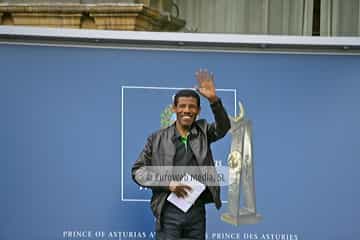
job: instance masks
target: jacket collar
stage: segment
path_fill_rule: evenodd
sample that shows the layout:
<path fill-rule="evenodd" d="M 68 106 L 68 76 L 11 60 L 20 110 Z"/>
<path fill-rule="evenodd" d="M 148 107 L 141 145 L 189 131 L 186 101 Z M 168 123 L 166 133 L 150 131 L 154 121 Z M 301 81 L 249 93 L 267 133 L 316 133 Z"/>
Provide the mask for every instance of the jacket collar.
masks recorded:
<path fill-rule="evenodd" d="M 189 139 L 191 139 L 197 137 L 199 133 L 198 127 L 199 129 L 199 127 L 196 121 L 195 121 L 191 127 L 189 134 Z M 178 135 L 176 128 L 176 120 L 170 127 L 170 133 L 172 137 L 171 138 L 171 139 L 174 143 Z"/>

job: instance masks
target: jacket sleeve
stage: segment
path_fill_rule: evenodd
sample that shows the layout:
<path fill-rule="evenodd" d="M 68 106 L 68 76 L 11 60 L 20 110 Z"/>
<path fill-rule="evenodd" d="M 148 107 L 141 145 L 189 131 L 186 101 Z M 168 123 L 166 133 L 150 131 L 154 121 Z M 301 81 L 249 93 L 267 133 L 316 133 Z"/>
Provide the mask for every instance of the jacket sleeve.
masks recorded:
<path fill-rule="evenodd" d="M 207 134 L 209 143 L 214 142 L 224 137 L 229 130 L 231 126 L 229 118 L 223 105 L 220 99 L 220 98 L 215 102 L 211 104 L 210 104 L 212 112 L 213 112 L 215 120 L 215 122 L 208 125 L 207 128 Z"/>
<path fill-rule="evenodd" d="M 144 147 L 135 163 L 134 163 L 131 171 L 133 180 L 139 185 L 145 187 L 150 188 L 155 191 L 169 191 L 169 182 L 161 181 L 159 180 L 159 176 L 161 176 L 161 167 L 153 166 L 152 161 L 152 152 L 154 133 L 153 135 L 149 136 Z"/>

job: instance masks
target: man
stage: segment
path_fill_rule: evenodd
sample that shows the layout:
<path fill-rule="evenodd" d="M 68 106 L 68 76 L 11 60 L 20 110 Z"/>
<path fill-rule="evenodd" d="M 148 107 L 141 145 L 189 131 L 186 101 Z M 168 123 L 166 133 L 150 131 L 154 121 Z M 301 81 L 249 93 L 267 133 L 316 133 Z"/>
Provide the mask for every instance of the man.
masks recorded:
<path fill-rule="evenodd" d="M 230 128 L 230 121 L 220 99 L 216 94 L 213 75 L 209 74 L 207 70 L 201 70 L 196 73 L 196 77 L 198 81 L 197 91 L 208 100 L 215 118 L 215 122 L 210 124 L 205 120 L 196 120 L 200 110 L 200 97 L 194 90 L 180 90 L 175 96 L 172 110 L 176 115 L 176 119 L 175 123 L 168 127 L 157 131 L 148 138 L 144 148 L 135 163 L 132 169 L 132 176 L 135 182 L 142 186 L 151 188 L 153 195 L 151 201 L 151 207 L 156 219 L 156 227 L 157 239 L 205 239 L 205 208 L 204 204 L 211 202 L 215 203 L 218 210 L 221 206 L 220 193 L 220 189 L 219 185 L 210 184 L 206 185 L 206 188 L 187 212 L 184 212 L 168 201 L 167 198 L 170 193 L 174 193 L 177 197 L 182 198 L 186 197 L 192 190 L 190 186 L 182 184 L 174 178 L 167 182 L 165 181 L 160 182 L 154 178 L 154 174 L 149 167 L 154 166 L 189 166 L 196 167 L 209 166 L 214 169 L 214 162 L 210 147 L 211 143 L 223 137 Z"/>

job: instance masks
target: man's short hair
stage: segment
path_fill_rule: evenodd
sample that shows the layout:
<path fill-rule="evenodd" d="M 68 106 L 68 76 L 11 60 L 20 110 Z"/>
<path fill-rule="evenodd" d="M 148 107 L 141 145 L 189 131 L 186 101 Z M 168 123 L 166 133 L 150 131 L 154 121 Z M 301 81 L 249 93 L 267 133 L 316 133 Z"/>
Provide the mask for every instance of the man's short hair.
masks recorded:
<path fill-rule="evenodd" d="M 197 101 L 197 106 L 200 107 L 200 98 L 196 91 L 195 91 L 191 89 L 181 89 L 183 90 L 179 90 L 176 94 L 174 98 L 174 100 L 173 104 L 176 106 L 177 106 L 178 100 L 181 97 L 192 97 L 196 99 Z"/>

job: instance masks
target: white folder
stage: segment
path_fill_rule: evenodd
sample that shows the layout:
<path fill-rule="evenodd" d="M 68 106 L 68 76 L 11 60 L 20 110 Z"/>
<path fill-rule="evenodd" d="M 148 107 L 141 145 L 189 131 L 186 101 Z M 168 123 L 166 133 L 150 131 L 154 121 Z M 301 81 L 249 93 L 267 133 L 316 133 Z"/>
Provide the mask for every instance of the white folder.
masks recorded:
<path fill-rule="evenodd" d="M 175 193 L 172 192 L 168 197 L 167 200 L 173 204 L 184 212 L 187 212 L 190 208 L 195 202 L 202 192 L 205 190 L 206 186 L 192 177 L 188 174 L 187 174 L 181 179 L 180 183 L 186 185 L 191 186 L 192 190 L 188 192 L 187 196 L 183 198 L 177 197 Z"/>

